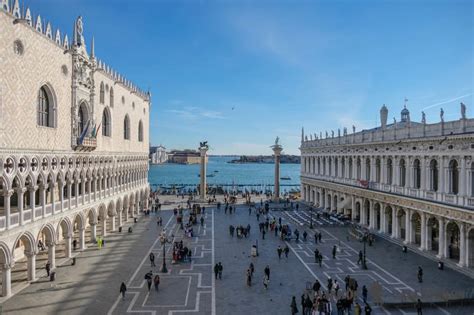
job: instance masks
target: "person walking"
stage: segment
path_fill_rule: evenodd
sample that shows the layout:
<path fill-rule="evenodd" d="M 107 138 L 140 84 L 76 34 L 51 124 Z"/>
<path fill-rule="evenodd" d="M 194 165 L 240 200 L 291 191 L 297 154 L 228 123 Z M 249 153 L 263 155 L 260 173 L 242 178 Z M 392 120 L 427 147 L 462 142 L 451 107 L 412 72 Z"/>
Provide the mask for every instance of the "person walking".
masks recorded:
<path fill-rule="evenodd" d="M 317 263 L 319 259 L 319 250 L 317 249 L 315 249 L 314 254 L 315 259 L 315 263 Z"/>
<path fill-rule="evenodd" d="M 420 299 L 417 299 L 416 307 L 417 313 L 417 315 L 422 315 L 422 303 Z"/>
<path fill-rule="evenodd" d="M 293 296 L 292 299 L 290 306 L 291 312 L 292 315 L 294 315 L 298 313 L 298 310 L 295 296 Z"/>
<path fill-rule="evenodd" d="M 365 315 L 371 315 L 372 310 L 369 304 L 366 304 L 365 307 Z"/>
<path fill-rule="evenodd" d="M 281 217 L 280 216 L 278 220 L 279 224 L 280 226 L 282 221 Z"/>
<path fill-rule="evenodd" d="M 281 255 L 283 251 L 280 245 L 279 245 L 277 249 L 277 252 L 279 260 L 281 259 Z"/>
<path fill-rule="evenodd" d="M 265 233 L 266 233 L 264 228 L 263 230 L 262 228 L 262 240 L 265 240 Z"/>
<path fill-rule="evenodd" d="M 320 231 L 318 234 L 318 239 L 320 243 L 322 240 L 322 234 Z"/>
<path fill-rule="evenodd" d="M 305 294 L 302 294 L 301 297 L 301 301 L 302 313 L 303 315 L 306 314 L 306 299 Z"/>
<path fill-rule="evenodd" d="M 334 244 L 332 251 L 332 255 L 333 259 L 336 259 L 337 246 L 335 245 Z"/>
<path fill-rule="evenodd" d="M 151 267 L 155 267 L 155 261 L 154 263 L 155 259 L 155 254 L 154 256 L 153 252 L 150 252 L 149 259 L 150 259 Z"/>
<path fill-rule="evenodd" d="M 214 269 L 215 279 L 219 278 L 218 277 L 219 271 L 219 265 L 216 263 L 214 267 Z"/>
<path fill-rule="evenodd" d="M 362 263 L 363 258 L 363 254 L 362 250 L 360 250 L 358 255 L 358 259 L 357 264 L 360 265 L 358 264 Z"/>
<path fill-rule="evenodd" d="M 204 225 L 204 218 L 202 215 L 200 219 L 201 227 L 205 226 Z"/>
<path fill-rule="evenodd" d="M 318 242 L 318 234 L 319 233 L 315 232 L 314 237 L 315 244 L 319 243 Z"/>
<path fill-rule="evenodd" d="M 423 270 L 421 266 L 418 266 L 418 272 L 417 276 L 418 278 L 418 282 L 421 283 L 423 282 Z"/>
<path fill-rule="evenodd" d="M 333 285 L 333 289 L 335 293 L 335 297 L 337 298 L 338 296 L 338 292 L 340 288 L 338 283 L 336 279 L 335 278 Z"/>
<path fill-rule="evenodd" d="M 76 250 L 77 246 L 77 241 L 75 238 L 73 241 L 73 250 Z"/>
<path fill-rule="evenodd" d="M 314 293 L 318 294 L 319 296 L 319 293 L 321 286 L 320 282 L 317 279 L 313 285 L 313 289 Z"/>
<path fill-rule="evenodd" d="M 254 266 L 252 262 L 251 262 L 249 266 L 252 277 L 254 273 Z"/>
<path fill-rule="evenodd" d="M 152 283 L 152 280 L 153 272 L 151 271 L 149 272 L 145 275 L 145 280 L 147 281 L 148 291 L 150 291 Z"/>
<path fill-rule="evenodd" d="M 362 291 L 362 295 L 364 303 L 367 303 L 367 299 L 368 293 L 367 287 L 364 285 L 363 284 Z"/>
<path fill-rule="evenodd" d="M 223 279 L 222 278 L 223 267 L 221 262 L 219 262 L 218 265 L 218 273 L 219 279 Z"/>
<path fill-rule="evenodd" d="M 361 307 L 359 303 L 357 302 L 356 301 L 354 308 L 354 315 L 361 315 Z"/>
<path fill-rule="evenodd" d="M 120 287 L 120 291 L 118 292 L 120 292 L 122 296 L 122 300 L 125 300 L 125 294 L 127 290 L 127 288 L 124 282 L 122 282 Z"/>
<path fill-rule="evenodd" d="M 269 280 L 269 278 L 265 275 L 263 279 L 263 282 L 265 290 L 269 289 L 268 288 Z"/>
<path fill-rule="evenodd" d="M 289 247 L 287 246 L 285 246 L 284 251 L 286 258 L 288 258 L 289 251 Z"/>
<path fill-rule="evenodd" d="M 307 240 L 307 236 L 308 234 L 305 230 L 303 233 L 303 241 L 306 242 Z"/>
<path fill-rule="evenodd" d="M 51 276 L 50 275 L 50 262 L 48 261 L 45 266 L 45 269 L 47 273 L 47 277 Z"/>
<path fill-rule="evenodd" d="M 158 291 L 160 282 L 160 278 L 158 274 L 156 276 L 155 274 L 154 281 L 155 290 Z"/>
<path fill-rule="evenodd" d="M 250 268 L 249 269 L 248 267 L 246 276 L 247 280 L 247 286 L 249 287 L 251 286 L 252 274 Z"/>
<path fill-rule="evenodd" d="M 268 265 L 267 265 L 264 270 L 264 272 L 265 276 L 269 279 L 267 280 L 270 280 L 270 269 Z"/>
<path fill-rule="evenodd" d="M 319 266 L 322 267 L 322 263 L 323 257 L 320 251 L 318 258 L 319 262 Z"/>

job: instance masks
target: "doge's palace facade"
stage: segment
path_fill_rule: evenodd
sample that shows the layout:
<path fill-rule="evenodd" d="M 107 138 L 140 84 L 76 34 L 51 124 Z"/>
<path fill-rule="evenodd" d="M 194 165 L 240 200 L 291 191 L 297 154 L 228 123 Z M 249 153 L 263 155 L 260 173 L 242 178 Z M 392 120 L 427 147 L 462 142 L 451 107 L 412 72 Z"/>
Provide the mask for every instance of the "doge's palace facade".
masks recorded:
<path fill-rule="evenodd" d="M 58 258 L 70 258 L 74 250 L 83 250 L 98 237 L 105 237 L 109 231 L 114 231 L 148 205 L 149 184 L 147 178 L 148 160 L 150 93 L 144 92 L 95 56 L 93 38 L 87 50 L 83 34 L 84 24 L 81 16 L 75 21 L 72 38 L 52 28 L 50 23 L 44 23 L 40 16 L 34 17 L 28 8 L 21 7 L 18 1 L 0 0 L 0 264 L 2 275 L 2 296 L 10 296 L 12 282 L 36 280 L 36 269 L 43 268 L 47 260 L 54 270 Z"/>
<path fill-rule="evenodd" d="M 348 133 L 346 129 L 336 135 L 305 135 L 302 131 L 301 148 L 301 171 L 302 199 L 327 211 L 347 214 L 355 222 L 385 237 L 390 237 L 428 254 L 437 255 L 440 259 L 457 264 L 466 271 L 474 267 L 474 119 L 466 119 L 466 106 L 461 103 L 460 119 L 444 122 L 444 111 L 440 111 L 440 123 L 427 124 L 423 113 L 421 123 L 411 121 L 408 109 L 404 108 L 399 121 L 387 125 L 388 110 L 384 105 L 380 111 L 381 125 L 376 128 L 359 132 Z"/>

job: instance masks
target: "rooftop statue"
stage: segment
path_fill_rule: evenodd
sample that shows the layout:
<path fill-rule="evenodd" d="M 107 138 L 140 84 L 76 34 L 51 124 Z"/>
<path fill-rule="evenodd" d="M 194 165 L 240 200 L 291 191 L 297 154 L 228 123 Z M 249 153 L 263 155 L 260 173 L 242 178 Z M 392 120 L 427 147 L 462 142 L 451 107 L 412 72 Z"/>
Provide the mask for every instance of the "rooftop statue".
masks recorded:
<path fill-rule="evenodd" d="M 206 149 L 210 148 L 208 146 L 208 141 L 202 141 L 204 142 L 200 142 L 200 147 L 199 145 L 200 150 L 202 147 L 202 149 L 206 148 Z"/>
<path fill-rule="evenodd" d="M 466 119 L 466 105 L 462 102 L 460 103 L 461 107 L 461 119 Z"/>
<path fill-rule="evenodd" d="M 275 140 L 275 146 L 278 146 L 279 144 L 279 137 L 277 136 Z"/>
<path fill-rule="evenodd" d="M 426 122 L 426 118 L 425 113 L 426 112 L 422 111 L 422 123 L 425 124 Z"/>
<path fill-rule="evenodd" d="M 444 111 L 442 107 L 440 110 L 440 116 L 441 122 L 444 122 Z"/>

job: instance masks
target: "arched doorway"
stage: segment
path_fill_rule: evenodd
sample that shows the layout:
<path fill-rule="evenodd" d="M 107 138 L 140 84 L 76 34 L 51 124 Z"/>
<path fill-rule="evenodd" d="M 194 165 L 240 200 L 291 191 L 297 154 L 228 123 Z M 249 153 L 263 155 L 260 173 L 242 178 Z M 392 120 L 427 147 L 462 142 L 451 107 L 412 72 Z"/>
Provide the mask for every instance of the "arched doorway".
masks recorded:
<path fill-rule="evenodd" d="M 375 224 L 374 228 L 377 230 L 381 230 L 381 208 L 379 203 L 375 203 L 374 208 L 374 212 Z"/>
<path fill-rule="evenodd" d="M 439 223 L 438 219 L 434 217 L 430 217 L 427 221 L 427 250 L 432 251 L 436 251 L 434 252 L 438 253 L 439 247 Z"/>
<path fill-rule="evenodd" d="M 36 278 L 36 261 L 37 245 L 33 235 L 27 232 L 17 238 L 14 244 L 11 257 L 14 265 L 11 269 L 11 284 L 27 281 L 34 281 Z"/>
<path fill-rule="evenodd" d="M 466 247 L 467 267 L 472 268 L 474 267 L 474 227 L 468 231 L 467 236 L 466 243 Z"/>
<path fill-rule="evenodd" d="M 421 217 L 419 213 L 414 211 L 412 215 L 411 222 L 412 234 L 411 239 L 410 241 L 415 244 L 421 246 Z"/>
<path fill-rule="evenodd" d="M 460 232 L 458 224 L 452 221 L 451 221 L 447 223 L 446 228 L 446 257 L 450 259 L 452 259 L 456 261 L 459 261 L 460 255 Z"/>
<path fill-rule="evenodd" d="M 364 220 L 363 224 L 369 226 L 370 224 L 370 202 L 367 200 L 365 200 L 364 207 Z"/>
<path fill-rule="evenodd" d="M 107 211 L 104 205 L 102 205 L 99 207 L 98 214 L 98 230 L 97 232 L 99 236 L 105 237 L 107 234 L 107 217 L 108 219 Z"/>
<path fill-rule="evenodd" d="M 403 209 L 399 209 L 399 210 L 396 217 L 397 219 L 398 233 L 398 237 L 404 240 L 406 240 L 407 235 L 406 234 L 406 224 L 405 226 L 406 218 L 406 211 Z"/>
<path fill-rule="evenodd" d="M 0 268 L 1 272 L 1 297 L 5 297 L 11 294 L 11 270 L 10 268 L 12 259 L 11 256 L 10 251 L 8 247 L 5 243 L 1 242 L 0 243 L 0 266 L 2 266 L 2 268 Z"/>
<path fill-rule="evenodd" d="M 63 218 L 58 225 L 56 236 L 57 241 L 56 250 L 56 258 L 67 258 L 71 257 L 71 242 L 72 230 L 70 221 L 66 218 Z"/>
<path fill-rule="evenodd" d="M 84 219 L 80 213 L 78 213 L 74 218 L 74 220 L 72 224 L 72 243 L 73 245 L 72 250 L 74 251 L 81 250 L 85 249 L 85 228 Z"/>
<path fill-rule="evenodd" d="M 357 201 L 355 205 L 355 221 L 361 223 L 361 205 L 359 201 Z"/>
<path fill-rule="evenodd" d="M 389 234 L 391 235 L 393 231 L 393 217 L 392 213 L 393 211 L 392 207 L 388 206 L 387 206 L 384 211 L 385 211 L 385 223 L 384 221 L 385 227 L 385 231 Z"/>
<path fill-rule="evenodd" d="M 338 205 L 338 200 L 337 195 L 334 195 L 333 200 L 333 207 L 334 208 L 330 209 L 337 213 L 338 207 L 337 209 Z"/>

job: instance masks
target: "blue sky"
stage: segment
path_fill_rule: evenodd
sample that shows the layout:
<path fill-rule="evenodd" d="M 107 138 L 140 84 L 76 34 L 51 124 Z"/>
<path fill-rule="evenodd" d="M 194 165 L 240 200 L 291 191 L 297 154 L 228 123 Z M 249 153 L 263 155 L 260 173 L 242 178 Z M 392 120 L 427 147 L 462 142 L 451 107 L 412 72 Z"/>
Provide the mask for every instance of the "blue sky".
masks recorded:
<path fill-rule="evenodd" d="M 209 140 L 212 154 L 271 154 L 270 146 L 278 135 L 287 153 L 297 154 L 302 125 L 307 132 L 317 133 L 355 125 L 358 130 L 378 125 L 379 108 L 385 103 L 389 109 L 389 120 L 399 117 L 406 96 L 412 120 L 421 120 L 421 111 L 425 110 L 428 123 L 438 121 L 440 108 L 444 108 L 446 120 L 459 119 L 459 101 L 467 104 L 468 117 L 474 116 L 474 2 L 469 0 L 377 1 L 214 1 L 90 0 L 84 1 L 28 0 L 34 16 L 38 14 L 71 35 L 74 18 L 83 15 L 86 42 L 95 37 L 96 55 L 145 90 L 149 88 L 153 95 L 150 121 L 151 144 L 162 144 L 169 148 L 196 148 L 201 140 Z"/>

